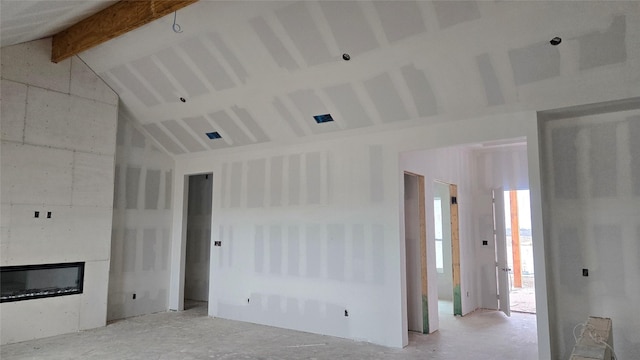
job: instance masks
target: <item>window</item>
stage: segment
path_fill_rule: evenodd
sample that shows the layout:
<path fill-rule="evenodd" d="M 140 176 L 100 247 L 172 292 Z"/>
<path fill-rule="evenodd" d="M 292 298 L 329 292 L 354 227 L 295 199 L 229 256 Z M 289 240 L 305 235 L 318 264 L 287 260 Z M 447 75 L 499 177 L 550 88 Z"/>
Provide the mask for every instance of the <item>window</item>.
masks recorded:
<path fill-rule="evenodd" d="M 434 223 L 435 239 L 436 261 L 436 267 L 438 273 L 444 273 L 443 254 L 443 243 L 442 210 L 442 203 L 441 198 L 436 197 L 434 200 Z"/>

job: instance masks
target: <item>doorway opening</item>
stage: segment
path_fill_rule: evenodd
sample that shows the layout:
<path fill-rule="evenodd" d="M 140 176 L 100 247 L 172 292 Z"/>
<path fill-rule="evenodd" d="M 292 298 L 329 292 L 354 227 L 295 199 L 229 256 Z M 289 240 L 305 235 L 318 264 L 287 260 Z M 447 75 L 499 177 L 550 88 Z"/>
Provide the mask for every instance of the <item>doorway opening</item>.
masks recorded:
<path fill-rule="evenodd" d="M 525 190 L 512 190 L 504 192 L 504 202 L 506 231 L 507 264 L 510 269 L 509 275 L 510 289 L 510 311 L 536 314 L 535 289 L 532 238 L 529 189 Z"/>
<path fill-rule="evenodd" d="M 407 315 L 408 331 L 429 334 L 429 326 L 427 288 L 426 233 L 425 184 L 423 176 L 411 173 L 404 172 L 404 208 L 406 265 Z"/>
<path fill-rule="evenodd" d="M 453 315 L 462 315 L 460 287 L 460 259 L 457 214 L 457 186 L 434 180 L 433 215 L 436 262 L 436 267 L 438 283 L 438 313 Z"/>
<path fill-rule="evenodd" d="M 504 189 L 528 189 L 529 183 L 528 162 L 530 155 L 527 139 L 521 137 L 482 143 L 473 143 L 435 149 L 413 150 L 400 155 L 400 171 L 423 175 L 426 182 L 427 250 L 427 276 L 429 283 L 426 301 L 430 333 L 437 331 L 441 334 L 462 334 L 482 337 L 483 330 L 468 332 L 470 325 L 487 317 L 493 317 L 506 320 L 502 313 L 512 316 L 506 323 L 527 329 L 529 333 L 537 334 L 538 330 L 536 315 L 515 312 L 511 315 L 508 298 L 503 297 L 498 288 L 509 289 L 508 271 L 498 275 L 498 269 L 509 268 L 506 258 L 506 229 L 503 199 L 496 203 L 501 215 L 494 218 L 493 189 L 504 198 Z M 405 275 L 407 303 L 412 300 L 410 278 L 416 270 L 409 265 L 411 250 L 405 246 L 406 260 L 403 264 Z M 456 229 L 457 248 L 454 252 L 454 240 L 448 245 L 447 229 Z M 502 244 L 504 264 L 496 266 L 498 242 Z M 438 282 L 449 268 L 452 276 L 447 276 L 447 285 Z M 460 211 L 462 220 L 459 227 L 449 225 L 457 218 Z M 408 306 L 408 324 L 415 318 Z M 497 218 L 501 219 L 500 231 L 495 227 Z M 422 335 L 409 332 L 410 338 Z M 497 284 L 506 279 L 507 286 Z M 405 239 L 406 245 L 409 237 L 408 232 Z M 495 240 L 501 235 L 502 242 Z M 410 197 L 405 192 L 405 201 Z M 405 217 L 410 213 L 405 208 Z M 407 232 L 408 224 L 404 224 Z"/>
<path fill-rule="evenodd" d="M 209 297 L 210 254 L 211 236 L 212 210 L 212 173 L 207 174 L 191 175 L 188 178 L 186 246 L 184 280 L 184 310 L 196 307 L 205 307 Z"/>

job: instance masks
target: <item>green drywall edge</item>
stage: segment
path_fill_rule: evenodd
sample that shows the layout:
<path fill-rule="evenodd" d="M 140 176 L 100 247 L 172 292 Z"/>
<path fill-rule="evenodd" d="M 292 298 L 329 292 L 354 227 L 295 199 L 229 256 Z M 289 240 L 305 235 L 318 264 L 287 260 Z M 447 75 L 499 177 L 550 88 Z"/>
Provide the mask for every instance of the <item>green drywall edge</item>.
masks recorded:
<path fill-rule="evenodd" d="M 423 334 L 428 334 L 429 332 L 429 328 L 428 307 L 428 297 L 424 295 L 422 295 L 422 305 L 423 325 Z"/>
<path fill-rule="evenodd" d="M 454 315 L 458 315 L 462 316 L 461 296 L 461 292 L 460 285 L 456 285 L 454 288 L 453 300 L 454 304 Z"/>

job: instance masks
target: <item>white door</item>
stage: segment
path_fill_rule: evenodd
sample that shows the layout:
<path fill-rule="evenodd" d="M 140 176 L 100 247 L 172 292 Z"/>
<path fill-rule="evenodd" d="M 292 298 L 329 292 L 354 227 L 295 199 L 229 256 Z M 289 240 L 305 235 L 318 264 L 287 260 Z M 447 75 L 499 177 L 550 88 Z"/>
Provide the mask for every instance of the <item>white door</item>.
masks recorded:
<path fill-rule="evenodd" d="M 494 228 L 496 251 L 496 264 L 498 291 L 499 310 L 510 316 L 510 303 L 509 294 L 510 290 L 509 281 L 509 273 L 511 269 L 508 267 L 507 256 L 507 252 L 505 228 L 504 197 L 504 192 L 502 188 L 493 190 Z"/>

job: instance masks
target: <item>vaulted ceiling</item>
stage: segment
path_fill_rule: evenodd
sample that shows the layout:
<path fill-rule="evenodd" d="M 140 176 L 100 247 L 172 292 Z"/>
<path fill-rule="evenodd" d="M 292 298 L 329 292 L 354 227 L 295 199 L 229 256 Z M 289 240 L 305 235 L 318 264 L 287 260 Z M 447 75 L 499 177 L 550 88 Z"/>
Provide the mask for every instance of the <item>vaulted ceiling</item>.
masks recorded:
<path fill-rule="evenodd" d="M 169 153 L 176 155 L 269 142 L 280 143 L 297 142 L 311 138 L 437 122 L 470 115 L 521 109 L 540 109 L 550 97 L 546 89 L 557 88 L 560 96 L 568 81 L 574 89 L 581 76 L 591 77 L 594 69 L 639 61 L 639 39 L 627 36 L 631 28 L 636 35 L 640 9 L 639 2 L 441 1 L 200 1 L 177 12 L 165 17 L 78 55 L 120 95 L 122 112 L 133 119 Z M 110 5 L 112 1 L 2 1 L 2 46 L 49 36 L 77 19 Z M 335 121 L 317 124 L 312 116 L 330 113 Z M 555 35 L 564 39 L 558 47 L 548 43 Z M 205 133 L 217 131 L 223 138 L 210 140 Z"/>

